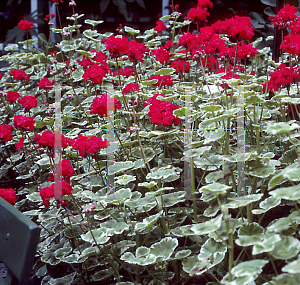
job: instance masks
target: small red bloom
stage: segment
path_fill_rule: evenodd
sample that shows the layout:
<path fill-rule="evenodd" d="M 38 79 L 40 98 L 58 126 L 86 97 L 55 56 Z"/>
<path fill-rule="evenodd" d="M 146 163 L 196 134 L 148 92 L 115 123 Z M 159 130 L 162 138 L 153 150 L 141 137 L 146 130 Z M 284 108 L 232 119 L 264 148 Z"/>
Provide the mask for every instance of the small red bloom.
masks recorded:
<path fill-rule="evenodd" d="M 32 28 L 34 28 L 33 23 L 34 22 L 30 22 L 26 20 L 21 20 L 18 25 L 18 27 L 24 31 L 26 33 L 31 31 L 28 31 Z"/>
<path fill-rule="evenodd" d="M 3 139 L 3 142 L 7 141 L 12 140 L 12 136 L 11 133 L 13 130 L 13 126 L 9 125 L 0 125 L 0 139 Z"/>
<path fill-rule="evenodd" d="M 6 101 L 15 102 L 19 97 L 19 93 L 16 91 L 9 91 L 7 92 Z"/>
<path fill-rule="evenodd" d="M 33 96 L 25 96 L 23 97 L 17 101 L 22 104 L 23 107 L 27 110 L 28 110 L 32 108 L 37 106 L 37 104 L 38 100 Z"/>
<path fill-rule="evenodd" d="M 157 21 L 156 23 L 156 27 L 154 29 L 156 32 L 161 33 L 162 31 L 167 29 L 167 28 L 164 22 L 162 21 Z"/>
<path fill-rule="evenodd" d="M 134 84 L 130 83 L 131 84 L 127 84 L 124 88 L 123 87 L 122 94 L 127 94 L 131 92 L 139 91 L 140 89 L 139 90 L 139 86 L 138 84 Z"/>
<path fill-rule="evenodd" d="M 30 80 L 29 75 L 24 72 L 26 71 L 15 69 L 13 69 L 10 73 L 11 76 L 13 76 L 13 79 L 16 80 L 22 80 L 24 78 L 28 81 Z"/>
<path fill-rule="evenodd" d="M 92 110 L 89 112 L 92 114 L 97 114 L 101 117 L 104 117 L 102 116 L 107 115 L 107 111 L 108 99 L 106 94 L 102 94 L 102 96 L 100 97 L 96 97 L 93 99 L 93 103 L 91 105 Z M 117 109 L 121 109 L 122 105 L 120 101 L 115 98 L 114 99 L 114 111 L 115 113 Z"/>
<path fill-rule="evenodd" d="M 33 130 L 34 128 L 34 124 L 35 122 L 34 117 L 29 117 L 21 115 L 17 115 L 15 116 L 14 117 L 14 126 L 20 128 L 25 128 L 27 130 Z"/>
<path fill-rule="evenodd" d="M 49 79 L 45 77 L 45 78 L 40 81 L 38 85 L 39 85 L 39 90 L 42 89 L 42 88 L 48 90 L 46 89 L 51 90 L 53 87 L 53 85 L 51 85 L 55 83 L 55 80 L 50 81 Z"/>
<path fill-rule="evenodd" d="M 17 197 L 15 191 L 11 188 L 8 189 L 4 188 L 0 188 L 0 197 L 1 197 L 9 203 L 13 205 L 14 205 L 17 199 Z"/>
<path fill-rule="evenodd" d="M 23 148 L 24 144 L 24 140 L 25 140 L 22 136 L 19 140 L 19 141 L 15 146 L 17 151 L 19 148 Z"/>

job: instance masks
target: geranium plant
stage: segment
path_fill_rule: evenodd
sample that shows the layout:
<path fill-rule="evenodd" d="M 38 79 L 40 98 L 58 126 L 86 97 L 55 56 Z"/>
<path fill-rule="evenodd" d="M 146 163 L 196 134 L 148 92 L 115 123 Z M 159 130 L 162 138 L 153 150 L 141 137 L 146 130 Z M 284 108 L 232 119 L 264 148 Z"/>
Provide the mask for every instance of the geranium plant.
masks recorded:
<path fill-rule="evenodd" d="M 8 53 L 0 58 L 10 64 L 1 80 L 0 134 L 2 163 L 0 177 L 5 179 L 10 168 L 25 185 L 18 189 L 0 188 L 0 196 L 16 206 L 40 225 L 42 229 L 32 276 L 39 278 L 43 284 L 128 284 L 298 284 L 300 279 L 299 260 L 300 245 L 298 228 L 300 214 L 298 204 L 300 198 L 299 133 L 299 58 L 298 39 L 299 35 L 297 9 L 287 5 L 269 20 L 282 29 L 284 37 L 281 47 L 283 54 L 278 63 L 271 60 L 270 48 L 256 49 L 263 39 L 255 37 L 255 31 L 249 17 L 235 16 L 207 27 L 206 20 L 213 3 L 208 0 L 198 0 L 197 6 L 191 9 L 183 21 L 178 5 L 171 5 L 171 14 L 160 19 L 153 28 L 142 33 L 130 27 L 119 26 L 118 34 L 98 33 L 97 28 L 103 21 L 83 20 L 92 27 L 83 31 L 81 25 L 84 15 L 77 15 L 75 1 L 70 1 L 70 26 L 52 28 L 50 14 L 45 17 L 51 32 L 59 35 L 62 40 L 54 45 L 43 35 L 39 35 L 39 50 L 34 47 L 35 40 L 29 38 L 30 23 L 20 22 L 19 27 L 25 32 L 26 40 L 16 45 L 5 48 Z M 58 16 L 60 2 L 56 1 Z M 62 134 L 56 126 L 61 123 Z M 113 178 L 113 187 L 108 183 Z"/>

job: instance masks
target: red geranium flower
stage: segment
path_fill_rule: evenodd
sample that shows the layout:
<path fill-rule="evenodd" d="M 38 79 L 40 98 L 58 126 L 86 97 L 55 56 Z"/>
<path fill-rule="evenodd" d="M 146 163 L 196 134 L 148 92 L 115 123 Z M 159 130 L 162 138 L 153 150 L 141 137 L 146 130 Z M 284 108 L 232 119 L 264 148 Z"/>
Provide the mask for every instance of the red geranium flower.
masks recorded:
<path fill-rule="evenodd" d="M 156 27 L 154 29 L 156 32 L 161 33 L 162 31 L 167 29 L 167 28 L 164 22 L 162 21 L 157 21 L 156 23 Z"/>
<path fill-rule="evenodd" d="M 106 39 L 106 47 L 109 52 L 111 57 L 114 58 L 120 57 L 122 54 L 126 54 L 128 51 L 128 40 L 127 38 L 122 36 L 121 38 L 113 36 L 110 36 L 110 37 Z"/>
<path fill-rule="evenodd" d="M 90 66 L 94 64 L 93 63 L 90 58 L 85 56 L 84 54 L 82 60 L 77 59 L 79 60 L 76 61 L 79 62 L 80 66 L 81 66 L 85 69 L 86 69 Z"/>
<path fill-rule="evenodd" d="M 26 71 L 15 69 L 13 69 L 10 73 L 11 76 L 13 76 L 13 79 L 16 80 L 22 80 L 24 78 L 28 81 L 30 80 L 29 75 L 24 72 Z"/>
<path fill-rule="evenodd" d="M 14 126 L 20 128 L 25 128 L 27 130 L 33 130 L 34 128 L 34 124 L 35 122 L 34 117 L 29 117 L 21 115 L 17 115 L 15 116 L 14 117 Z"/>
<path fill-rule="evenodd" d="M 294 6 L 290 6 L 288 3 L 286 6 L 279 10 L 278 14 L 273 17 L 269 17 L 269 20 L 273 22 L 275 27 L 277 27 L 280 29 L 287 27 L 289 22 L 294 20 L 298 17 L 295 15 L 297 12 L 297 8 Z"/>
<path fill-rule="evenodd" d="M 23 148 L 24 144 L 24 140 L 25 140 L 22 136 L 19 140 L 19 141 L 15 146 L 17 151 L 19 148 Z"/>
<path fill-rule="evenodd" d="M 201 8 L 206 7 L 212 8 L 213 7 L 213 3 L 209 0 L 198 0 L 197 7 L 203 7 Z"/>
<path fill-rule="evenodd" d="M 55 83 L 55 80 L 50 81 L 49 79 L 45 77 L 45 78 L 41 80 L 38 84 L 39 85 L 39 89 L 43 89 L 41 88 L 48 90 L 46 89 L 51 90 L 53 87 L 53 85 L 51 85 Z"/>
<path fill-rule="evenodd" d="M 66 180 L 69 184 L 70 182 L 70 177 L 72 177 L 74 175 L 75 171 L 72 167 L 69 160 L 65 159 L 63 159 L 60 163 L 56 164 L 57 169 L 54 172 L 54 174 L 58 174 L 60 171 L 64 180 Z M 49 177 L 48 181 L 50 181 L 54 182 L 54 175 L 51 173 Z"/>
<path fill-rule="evenodd" d="M 284 41 L 281 43 L 280 48 L 281 49 L 282 49 L 286 52 L 295 55 L 299 55 L 300 53 L 300 35 L 288 35 L 284 37 Z"/>
<path fill-rule="evenodd" d="M 134 84 L 130 83 L 131 84 L 127 84 L 124 88 L 123 87 L 122 94 L 127 94 L 131 92 L 137 91 L 141 90 L 139 89 L 139 85 L 138 84 Z"/>
<path fill-rule="evenodd" d="M 19 97 L 19 93 L 16 91 L 9 91 L 7 92 L 6 101 L 15 102 Z"/>
<path fill-rule="evenodd" d="M 18 27 L 24 31 L 26 33 L 31 31 L 28 31 L 32 28 L 34 28 L 33 23 L 34 22 L 30 22 L 26 20 L 21 20 L 18 25 Z"/>
<path fill-rule="evenodd" d="M 54 133 L 51 131 L 45 131 L 40 135 L 41 134 L 36 134 L 33 139 L 36 141 L 40 148 L 41 147 L 55 147 L 55 133 Z M 68 138 L 61 134 L 61 145 L 64 149 L 65 148 L 68 146 Z"/>
<path fill-rule="evenodd" d="M 133 40 L 129 42 L 128 47 L 127 55 L 129 59 L 132 62 L 136 62 L 134 61 L 140 60 L 142 63 L 143 61 L 144 54 L 147 50 L 147 48 L 146 48 L 144 43 L 139 43 Z"/>
<path fill-rule="evenodd" d="M 31 109 L 32 108 L 37 106 L 37 104 L 38 100 L 33 96 L 24 96 L 24 97 L 18 100 L 18 102 L 22 104 L 23 107 L 27 110 Z"/>
<path fill-rule="evenodd" d="M 118 70 L 113 72 L 113 76 L 116 76 L 121 75 L 126 77 L 133 76 L 134 74 L 134 69 L 132 68 L 124 68 L 126 69 L 121 68 Z"/>
<path fill-rule="evenodd" d="M 92 110 L 89 112 L 92 114 L 97 114 L 101 117 L 104 117 L 102 116 L 107 115 L 107 101 L 108 99 L 106 94 L 102 94 L 102 96 L 100 97 L 96 97 L 93 99 L 93 103 L 91 105 Z M 122 105 L 120 101 L 115 98 L 114 99 L 114 111 L 115 113 L 117 109 L 121 109 Z"/>
<path fill-rule="evenodd" d="M 108 141 L 106 139 L 102 140 L 102 138 L 96 136 L 92 136 L 87 140 L 86 145 L 86 152 L 91 154 L 92 153 L 96 153 L 101 149 L 107 148 L 108 144 Z"/>
<path fill-rule="evenodd" d="M 206 8 L 196 7 L 198 8 L 193 8 L 189 11 L 187 15 L 187 19 L 194 22 L 196 25 L 200 25 L 202 21 L 207 21 L 206 18 L 206 17 L 210 15 L 207 11 L 207 8 Z"/>
<path fill-rule="evenodd" d="M 188 73 L 190 69 L 190 65 L 188 61 L 185 61 L 181 59 L 179 59 L 171 63 L 170 67 L 174 68 L 176 71 L 176 73 L 182 73 L 184 71 L 186 73 Z"/>
<path fill-rule="evenodd" d="M 12 136 L 11 133 L 13 130 L 13 126 L 9 125 L 0 125 L 0 139 L 3 139 L 3 142 L 7 141 L 12 140 Z"/>
<path fill-rule="evenodd" d="M 0 197 L 1 197 L 9 203 L 13 205 L 15 204 L 17 197 L 15 191 L 11 188 L 8 189 L 4 188 L 0 188 Z"/>
<path fill-rule="evenodd" d="M 102 84 L 102 81 L 104 77 L 110 70 L 106 65 L 102 65 L 100 66 L 96 65 L 92 65 L 86 70 L 82 77 L 83 77 L 84 81 L 90 80 L 94 83 L 92 84 Z"/>
<path fill-rule="evenodd" d="M 170 61 L 170 52 L 163 47 L 160 47 L 160 48 L 152 50 L 152 53 L 156 56 L 156 60 L 160 62 L 161 64 L 165 64 L 163 63 Z"/>

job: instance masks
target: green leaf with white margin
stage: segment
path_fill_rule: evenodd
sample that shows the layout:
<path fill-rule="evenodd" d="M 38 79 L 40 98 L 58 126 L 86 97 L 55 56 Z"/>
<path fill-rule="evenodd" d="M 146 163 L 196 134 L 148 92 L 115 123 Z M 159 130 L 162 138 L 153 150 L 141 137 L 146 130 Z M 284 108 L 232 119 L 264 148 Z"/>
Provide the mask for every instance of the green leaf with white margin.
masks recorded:
<path fill-rule="evenodd" d="M 136 177 L 131 175 L 123 174 L 125 175 L 123 175 L 119 177 L 116 178 L 118 179 L 114 182 L 121 185 L 125 185 L 136 180 Z"/>
<path fill-rule="evenodd" d="M 134 283 L 129 281 L 125 282 L 117 282 L 116 285 L 134 285 Z"/>
<path fill-rule="evenodd" d="M 116 234 L 121 234 L 125 231 L 129 230 L 129 226 L 124 222 L 118 222 L 114 220 L 110 220 L 112 221 L 108 221 L 101 223 L 101 229 L 105 232 L 107 236 L 112 236 Z"/>
<path fill-rule="evenodd" d="M 137 256 L 134 256 L 131 252 L 127 252 L 123 254 L 120 258 L 122 260 L 128 263 L 133 264 L 137 264 L 143 266 L 154 264 L 156 261 L 156 256 L 150 253 L 150 249 L 143 247 L 142 246 L 142 250 L 139 250 L 139 248 L 136 249 L 136 252 Z M 143 256 L 139 256 L 137 255 L 141 252 L 145 253 L 146 250 L 148 253 L 147 255 Z"/>
<path fill-rule="evenodd" d="M 255 255 L 260 254 L 265 252 L 269 252 L 275 249 L 275 244 L 281 240 L 281 238 L 279 234 L 273 234 L 264 238 L 261 242 L 254 245 L 253 247 L 252 254 Z"/>
<path fill-rule="evenodd" d="M 270 191 L 269 194 L 276 198 L 289 200 L 294 201 L 299 200 L 300 198 L 300 185 L 295 185 L 293 186 L 280 188 Z"/>
<path fill-rule="evenodd" d="M 291 274 L 296 274 L 300 273 L 300 259 L 298 255 L 298 259 L 291 262 L 284 266 L 282 269 L 283 272 L 287 272 Z"/>
<path fill-rule="evenodd" d="M 216 182 L 208 185 L 202 186 L 199 190 L 200 193 L 207 191 L 212 193 L 216 195 L 223 194 L 225 194 L 228 190 L 232 188 L 231 186 L 227 186 L 227 185 Z"/>
<path fill-rule="evenodd" d="M 249 171 L 249 174 L 256 177 L 262 178 L 266 178 L 270 176 L 270 175 L 275 173 L 275 168 L 274 166 L 264 165 L 265 166 L 254 168 L 253 170 Z"/>
<path fill-rule="evenodd" d="M 246 224 L 243 224 L 241 228 L 238 231 L 238 236 L 239 238 L 235 241 L 237 245 L 242 246 L 248 246 L 260 243 L 264 235 L 264 229 L 257 223 L 250 223 Z"/>
<path fill-rule="evenodd" d="M 82 77 L 84 73 L 85 72 L 81 69 L 76 69 L 76 70 L 72 72 L 72 77 L 75 83 L 76 82 L 81 81 L 83 78 Z"/>
<path fill-rule="evenodd" d="M 263 284 L 264 285 L 299 285 L 300 283 L 300 274 L 287 274 L 286 273 L 278 275 L 271 280 Z"/>
<path fill-rule="evenodd" d="M 84 31 L 83 34 L 88 38 L 93 40 L 93 38 L 98 37 L 100 35 L 97 30 L 94 30 L 88 29 Z"/>
<path fill-rule="evenodd" d="M 35 192 L 33 193 L 32 193 L 28 195 L 27 194 L 27 199 L 33 202 L 42 202 L 42 199 L 39 192 Z"/>
<path fill-rule="evenodd" d="M 166 167 L 162 167 L 156 170 L 151 173 L 148 173 L 146 177 L 147 180 L 158 180 L 162 179 L 165 180 L 169 178 L 174 176 L 174 180 L 173 181 L 179 178 L 180 176 L 180 175 L 175 167 L 165 166 Z"/>
<path fill-rule="evenodd" d="M 254 214 L 260 214 L 264 213 L 273 208 L 277 206 L 281 203 L 281 199 L 273 197 L 269 197 L 261 202 L 260 201 L 259 207 L 262 209 L 253 209 L 252 212 Z"/>
<path fill-rule="evenodd" d="M 217 242 L 222 242 L 228 239 L 228 231 L 226 222 L 223 220 L 222 220 L 220 228 L 215 231 L 216 232 L 212 232 L 208 235 L 211 239 L 212 238 Z M 232 233 L 234 234 L 237 228 L 241 227 L 244 222 L 242 219 L 243 218 L 234 219 L 230 217 L 228 223 L 229 221 L 229 228 L 232 229 Z"/>
<path fill-rule="evenodd" d="M 97 243 L 98 244 L 105 244 L 110 238 L 107 236 L 106 231 L 106 230 L 102 228 L 98 229 L 95 229 L 90 232 L 90 230 L 88 233 L 80 235 L 83 240 L 88 242 L 92 244 L 93 245 Z M 94 239 L 95 237 L 95 241 Z"/>
<path fill-rule="evenodd" d="M 260 200 L 263 195 L 264 194 L 250 194 L 252 195 L 243 196 L 235 198 L 228 198 L 228 199 L 230 202 L 226 204 L 226 207 L 233 209 L 245 206 L 253 202 Z"/>
<path fill-rule="evenodd" d="M 202 246 L 200 252 L 198 256 L 199 261 L 207 261 L 211 260 L 211 261 L 206 267 L 206 269 L 209 269 L 223 261 L 224 258 L 227 251 L 227 248 L 225 244 L 218 242 L 211 238 L 209 238 Z M 200 273 L 196 273 L 197 276 Z M 203 270 L 200 274 L 204 272 Z"/>
<path fill-rule="evenodd" d="M 152 182 L 146 182 L 138 183 L 138 186 L 142 187 L 146 187 L 146 188 L 150 189 L 157 185 L 158 184 L 154 181 L 150 181 Z"/>
<path fill-rule="evenodd" d="M 140 231 L 146 229 L 144 228 L 152 227 L 157 221 L 161 215 L 162 213 L 162 211 L 160 211 L 160 212 L 155 215 L 154 215 L 144 218 L 142 222 L 138 223 L 136 223 L 135 228 L 136 231 Z"/>
<path fill-rule="evenodd" d="M 182 261 L 183 270 L 191 276 L 196 275 L 194 274 L 204 269 L 209 265 L 209 261 L 207 260 L 201 260 L 200 262 L 197 255 L 194 256 L 192 256 L 188 257 Z"/>
<path fill-rule="evenodd" d="M 178 191 L 173 193 L 165 194 L 161 197 L 163 197 L 164 206 L 166 207 L 170 207 L 178 203 L 183 202 L 185 201 L 185 197 L 186 193 L 185 191 Z M 162 207 L 162 202 L 160 198 L 157 199 L 159 209 L 163 208 Z"/>
<path fill-rule="evenodd" d="M 196 235 L 205 235 L 215 231 L 219 229 L 221 225 L 223 215 L 222 214 L 218 216 L 217 217 L 203 223 L 199 223 L 192 226 L 191 229 L 194 233 Z"/>
<path fill-rule="evenodd" d="M 176 70 L 173 68 L 163 68 L 159 69 L 159 70 L 155 72 L 155 75 L 160 75 L 167 76 L 173 74 Z"/>
<path fill-rule="evenodd" d="M 128 170 L 132 168 L 133 168 L 134 164 L 132 161 L 128 161 L 126 162 L 115 162 L 114 165 L 110 166 L 108 171 L 110 171 L 115 174 L 115 175 Z"/>
<path fill-rule="evenodd" d="M 291 124 L 288 122 L 276 122 L 272 124 L 269 124 L 266 129 L 267 132 L 274 135 L 278 135 L 284 133 L 289 133 L 294 130 L 297 129 L 299 129 L 300 127 L 297 123 L 293 123 Z"/>
<path fill-rule="evenodd" d="M 98 25 L 104 22 L 103 20 L 99 20 L 99 21 L 87 19 L 84 21 L 86 24 L 89 24 L 93 26 L 94 28 L 97 24 Z"/>
<path fill-rule="evenodd" d="M 269 226 L 267 228 L 267 232 L 276 232 L 278 233 L 282 231 L 287 229 L 294 223 L 300 224 L 300 214 L 297 212 L 299 211 L 293 211 L 288 217 L 284 217 L 276 220 L 273 220 Z"/>
<path fill-rule="evenodd" d="M 281 236 L 281 241 L 277 242 L 274 249 L 268 253 L 270 254 L 276 259 L 280 259 L 284 260 L 293 258 L 294 257 L 299 253 L 300 249 L 300 241 L 297 239 L 291 236 Z"/>
<path fill-rule="evenodd" d="M 124 203 L 126 200 L 131 198 L 132 197 L 132 193 L 130 188 L 123 188 L 119 190 L 108 196 L 105 201 L 110 204 L 115 204 Z"/>
<path fill-rule="evenodd" d="M 180 260 L 185 258 L 189 256 L 192 252 L 190 249 L 186 249 L 188 250 L 183 250 L 176 252 L 175 256 L 174 258 L 170 258 L 170 260 Z"/>
<path fill-rule="evenodd" d="M 259 275 L 262 271 L 263 267 L 270 261 L 266 260 L 263 260 L 257 259 L 255 260 L 247 261 L 239 263 L 239 264 L 232 268 L 231 272 L 234 278 L 235 277 L 254 276 L 255 276 Z"/>
<path fill-rule="evenodd" d="M 160 258 L 159 257 L 164 261 L 168 260 L 171 256 L 175 249 L 178 245 L 178 241 L 176 238 L 166 237 L 161 240 L 161 241 L 151 245 L 150 250 L 150 254 L 153 254 L 156 258 Z"/>
<path fill-rule="evenodd" d="M 136 30 L 130 27 L 126 26 L 124 28 L 126 32 L 132 35 L 139 34 L 140 32 L 140 30 Z"/>
<path fill-rule="evenodd" d="M 68 285 L 72 284 L 73 281 L 75 277 L 76 273 L 77 272 L 73 272 L 73 273 L 67 275 L 63 277 L 54 279 L 51 278 L 50 282 L 47 284 L 52 285 Z"/>
<path fill-rule="evenodd" d="M 223 107 L 220 105 L 206 105 L 199 108 L 201 109 L 201 110 L 209 112 L 214 112 L 218 111 L 223 110 Z"/>
<path fill-rule="evenodd" d="M 101 281 L 105 280 L 113 276 L 113 272 L 114 273 L 112 268 L 108 268 L 108 269 L 101 270 L 92 275 L 92 281 L 98 282 Z M 103 285 L 103 282 L 102 283 Z"/>

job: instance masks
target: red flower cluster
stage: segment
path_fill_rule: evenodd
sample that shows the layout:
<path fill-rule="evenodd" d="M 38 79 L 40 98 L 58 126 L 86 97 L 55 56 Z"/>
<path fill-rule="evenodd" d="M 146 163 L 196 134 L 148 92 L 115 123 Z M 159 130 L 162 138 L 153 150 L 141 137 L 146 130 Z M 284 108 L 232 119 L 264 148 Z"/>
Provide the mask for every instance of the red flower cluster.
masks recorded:
<path fill-rule="evenodd" d="M 32 28 L 34 28 L 33 23 L 34 22 L 30 22 L 26 20 L 21 20 L 18 25 L 18 27 L 24 31 L 26 33 L 31 31 L 28 31 Z"/>
<path fill-rule="evenodd" d="M 107 148 L 108 144 L 108 143 L 106 139 L 103 140 L 99 137 L 95 136 L 89 137 L 81 135 L 80 134 L 74 142 L 73 142 L 72 146 L 74 150 L 78 150 L 80 155 L 83 157 L 84 157 L 88 154 L 87 153 L 91 154 L 92 153 L 96 153 L 101 149 Z"/>
<path fill-rule="evenodd" d="M 55 146 L 55 133 L 54 133 L 51 131 L 45 131 L 40 135 L 41 134 L 36 134 L 33 139 L 34 139 L 39 146 L 40 147 L 50 147 L 54 148 Z M 63 148 L 66 148 L 70 143 L 68 138 L 61 134 L 61 144 Z"/>
<path fill-rule="evenodd" d="M 177 59 L 177 60 L 171 63 L 170 67 L 175 69 L 176 71 L 176 73 L 183 73 L 183 71 L 186 73 L 188 73 L 190 69 L 190 65 L 189 62 L 181 59 Z"/>
<path fill-rule="evenodd" d="M 241 61 L 249 55 L 251 58 L 258 54 L 260 54 L 259 53 L 255 47 L 254 48 L 252 43 L 248 44 L 244 44 L 244 41 L 242 41 L 238 43 L 238 45 L 237 60 Z M 224 50 L 220 53 L 223 55 L 226 55 L 232 58 L 232 61 L 234 57 L 236 52 L 236 46 L 235 46 L 231 48 L 226 49 L 228 50 Z"/>
<path fill-rule="evenodd" d="M 161 64 L 165 64 L 163 63 L 170 61 L 170 52 L 163 47 L 160 47 L 160 48 L 153 50 L 152 51 L 153 55 L 157 56 L 156 57 L 156 60 L 160 62 Z"/>
<path fill-rule="evenodd" d="M 300 33 L 300 17 L 296 17 L 298 18 L 294 19 L 294 21 L 291 21 L 289 26 L 291 33 L 291 35 L 299 35 Z"/>
<path fill-rule="evenodd" d="M 22 80 L 24 78 L 28 81 L 30 80 L 29 75 L 24 72 L 26 71 L 15 69 L 13 69 L 10 73 L 11 76 L 13 76 L 13 79 L 16 80 Z"/>
<path fill-rule="evenodd" d="M 127 94 L 131 92 L 137 91 L 141 90 L 139 89 L 139 85 L 138 84 L 134 84 L 130 83 L 131 84 L 127 84 L 124 88 L 123 87 L 122 94 Z"/>
<path fill-rule="evenodd" d="M 0 139 L 3 139 L 3 142 L 12 140 L 12 137 L 11 133 L 13 130 L 13 126 L 9 125 L 0 125 Z"/>
<path fill-rule="evenodd" d="M 144 53 L 149 50 L 146 48 L 144 43 L 139 43 L 133 40 L 129 42 L 128 47 L 127 55 L 129 59 L 132 62 L 136 62 L 134 61 L 140 60 L 142 63 L 143 61 Z"/>
<path fill-rule="evenodd" d="M 94 64 L 93 63 L 90 58 L 85 56 L 84 54 L 82 60 L 77 59 L 79 60 L 76 61 L 79 62 L 80 66 L 81 66 L 85 69 L 86 69 L 90 66 Z"/>
<path fill-rule="evenodd" d="M 300 35 L 288 35 L 284 37 L 284 41 L 281 43 L 280 48 L 281 49 L 282 49 L 286 52 L 295 55 L 299 55 L 300 53 Z"/>
<path fill-rule="evenodd" d="M 126 77 L 133 76 L 134 74 L 134 69 L 132 68 L 124 68 L 126 69 L 121 68 L 118 70 L 113 72 L 113 76 L 116 76 L 121 75 Z"/>
<path fill-rule="evenodd" d="M 11 188 L 8 189 L 4 188 L 0 188 L 0 197 L 1 197 L 9 203 L 13 205 L 15 204 L 17 197 L 15 191 Z"/>
<path fill-rule="evenodd" d="M 74 175 L 75 171 L 72 167 L 69 160 L 65 159 L 63 159 L 60 163 L 56 164 L 57 169 L 53 173 L 57 175 L 60 171 L 64 180 L 70 183 L 70 177 L 72 177 Z M 49 177 L 48 181 L 54 182 L 54 175 L 51 173 Z"/>
<path fill-rule="evenodd" d="M 55 14 L 50 14 L 52 15 L 48 14 L 47 14 L 44 19 L 46 21 L 50 21 L 51 18 L 52 20 L 55 16 Z"/>
<path fill-rule="evenodd" d="M 23 148 L 24 144 L 24 140 L 25 140 L 22 136 L 19 140 L 19 142 L 15 145 L 16 149 L 17 150 L 21 148 Z"/>
<path fill-rule="evenodd" d="M 82 77 L 83 77 L 84 81 L 91 80 L 93 84 L 102 84 L 102 81 L 105 75 L 109 72 L 110 72 L 110 68 L 105 64 L 106 65 L 97 66 L 99 65 L 91 65 L 85 72 Z"/>
<path fill-rule="evenodd" d="M 97 52 L 95 49 L 92 49 L 91 52 L 95 52 L 96 54 L 93 58 L 93 60 L 102 64 L 106 64 L 107 58 L 106 54 L 104 52 L 100 51 Z"/>
<path fill-rule="evenodd" d="M 43 89 L 48 90 L 46 89 L 51 90 L 53 87 L 54 82 L 55 84 L 55 80 L 50 81 L 49 79 L 45 77 L 45 78 L 41 80 L 38 84 L 39 86 L 39 90 L 43 88 Z"/>
<path fill-rule="evenodd" d="M 156 32 L 161 33 L 162 31 L 167 29 L 167 28 L 164 22 L 162 21 L 157 21 L 156 23 L 156 27 L 154 29 Z"/>
<path fill-rule="evenodd" d="M 122 54 L 126 54 L 128 51 L 128 40 L 127 38 L 122 36 L 121 38 L 113 36 L 111 36 L 108 38 L 103 40 L 103 42 L 105 42 L 107 50 L 109 51 L 111 57 L 114 58 L 120 57 Z"/>
<path fill-rule="evenodd" d="M 161 94 L 154 94 L 154 96 L 148 100 L 151 105 L 150 106 L 148 115 L 151 117 L 151 122 L 158 125 L 169 126 L 170 126 L 174 123 L 175 126 L 177 126 L 181 120 L 180 118 L 176 118 L 173 114 L 174 109 L 175 110 L 180 108 L 179 107 L 170 101 L 161 101 L 157 99 L 156 99 L 159 95 L 163 97 L 165 97 Z"/>
<path fill-rule="evenodd" d="M 277 27 L 280 29 L 286 28 L 289 24 L 289 22 L 294 20 L 298 17 L 295 15 L 297 12 L 297 8 L 294 6 L 290 6 L 288 3 L 285 7 L 279 10 L 278 14 L 273 17 L 269 17 L 269 20 L 273 22 L 275 27 Z"/>
<path fill-rule="evenodd" d="M 224 21 L 218 21 L 211 26 L 215 31 L 216 32 L 222 34 L 224 33 L 234 38 L 244 39 L 248 39 L 250 40 L 254 35 L 254 30 L 255 30 L 251 22 L 251 21 L 250 17 L 245 17 L 235 16 L 233 17 Z"/>
<path fill-rule="evenodd" d="M 54 193 L 55 183 L 53 183 L 52 185 L 48 187 L 40 188 L 40 195 L 43 201 L 43 203 L 45 207 L 49 207 L 50 205 L 50 201 L 49 201 L 53 196 L 54 198 Z M 66 181 L 62 180 L 61 185 L 62 189 L 62 196 L 67 195 L 71 195 L 71 191 L 73 190 L 72 186 L 68 183 Z M 63 205 L 67 205 L 67 203 L 64 203 L 62 202 Z M 60 184 L 60 182 L 55 182 L 58 183 Z"/>
<path fill-rule="evenodd" d="M 156 83 L 151 85 L 158 87 L 169 86 L 173 86 L 174 84 L 172 80 L 171 76 L 154 75 L 150 75 L 152 76 L 148 79 L 151 80 L 156 79 L 159 81 Z"/>
<path fill-rule="evenodd" d="M 14 126 L 20 128 L 25 128 L 27 130 L 33 130 L 34 128 L 34 124 L 35 122 L 34 117 L 29 117 L 21 115 L 17 115 L 15 116 L 14 117 Z"/>
<path fill-rule="evenodd" d="M 197 7 L 203 7 L 201 8 L 206 7 L 211 8 L 213 7 L 213 3 L 209 0 L 198 0 Z"/>
<path fill-rule="evenodd" d="M 206 18 L 206 17 L 210 15 L 207 11 L 207 8 L 206 8 L 196 7 L 198 8 L 193 8 L 189 11 L 187 15 L 187 19 L 191 21 L 197 25 L 200 25 L 202 21 L 207 21 Z"/>
<path fill-rule="evenodd" d="M 289 67 L 291 68 L 286 67 L 286 65 L 282 63 L 277 70 L 270 74 L 270 78 L 269 82 L 264 83 L 263 86 L 263 91 L 265 92 L 267 87 L 267 90 L 274 91 L 278 91 L 279 88 L 286 85 L 300 80 L 299 69 L 297 68 Z"/>
<path fill-rule="evenodd" d="M 7 92 L 6 101 L 15 102 L 19 97 L 19 93 L 16 91 L 9 91 Z"/>
<path fill-rule="evenodd" d="M 93 99 L 93 103 L 91 105 L 92 110 L 89 112 L 93 114 L 97 114 L 101 117 L 103 117 L 105 115 L 107 115 L 107 101 L 108 99 L 106 94 L 102 94 L 102 96 L 100 97 L 96 97 Z M 117 109 L 121 109 L 122 105 L 120 101 L 115 98 L 114 99 L 114 111 L 115 113 Z"/>
<path fill-rule="evenodd" d="M 37 106 L 37 104 L 38 100 L 33 96 L 25 96 L 23 97 L 17 101 L 22 104 L 22 105 L 25 109 L 25 111 L 26 111 L 32 108 Z"/>

